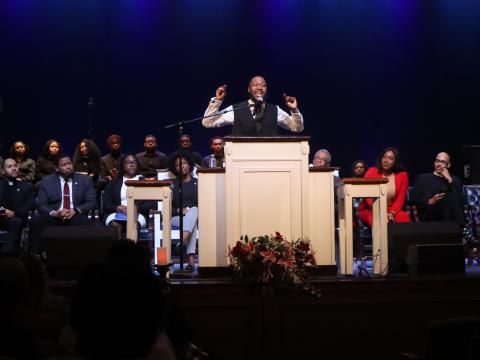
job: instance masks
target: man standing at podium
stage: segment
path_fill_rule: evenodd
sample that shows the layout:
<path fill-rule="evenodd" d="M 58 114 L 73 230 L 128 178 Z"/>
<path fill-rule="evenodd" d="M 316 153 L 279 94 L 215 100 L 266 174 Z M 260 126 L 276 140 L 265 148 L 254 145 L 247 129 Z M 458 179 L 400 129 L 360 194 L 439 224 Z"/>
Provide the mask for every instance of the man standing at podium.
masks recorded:
<path fill-rule="evenodd" d="M 219 109 L 227 93 L 227 85 L 223 85 L 217 88 L 215 96 L 211 100 L 205 112 L 205 116 L 217 114 L 217 115 L 203 119 L 202 124 L 208 128 L 221 127 L 227 125 L 233 125 L 232 135 L 241 136 L 273 136 L 278 135 L 278 126 L 294 132 L 300 132 L 304 129 L 303 118 L 297 107 L 297 101 L 295 97 L 284 94 L 285 103 L 290 111 L 290 115 L 277 106 L 264 102 L 267 95 L 267 84 L 264 78 L 260 76 L 255 76 L 250 80 L 248 90 L 250 98 L 246 101 L 229 106 L 224 111 L 219 113 Z"/>

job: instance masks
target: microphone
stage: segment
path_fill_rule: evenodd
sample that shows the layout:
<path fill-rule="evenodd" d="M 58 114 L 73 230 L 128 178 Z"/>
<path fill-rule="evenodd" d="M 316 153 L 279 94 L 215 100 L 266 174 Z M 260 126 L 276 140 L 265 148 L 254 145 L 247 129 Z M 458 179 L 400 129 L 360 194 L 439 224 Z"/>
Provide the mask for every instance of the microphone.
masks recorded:
<path fill-rule="evenodd" d="M 259 133 L 261 129 L 261 123 L 263 119 L 264 115 L 264 109 L 263 107 L 264 101 L 262 96 L 260 96 L 256 98 L 254 106 L 254 113 L 255 125 L 257 128 L 257 133 Z"/>
<path fill-rule="evenodd" d="M 259 112 L 262 108 L 262 106 L 264 103 L 263 97 L 261 96 L 260 96 L 256 98 L 254 106 L 255 108 L 255 112 Z"/>

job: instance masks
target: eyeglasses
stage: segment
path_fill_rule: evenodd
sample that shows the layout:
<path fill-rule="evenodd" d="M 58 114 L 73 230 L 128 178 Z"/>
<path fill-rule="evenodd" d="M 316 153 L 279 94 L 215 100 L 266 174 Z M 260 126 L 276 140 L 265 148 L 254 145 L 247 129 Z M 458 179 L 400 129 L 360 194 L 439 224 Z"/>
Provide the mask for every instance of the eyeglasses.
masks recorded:
<path fill-rule="evenodd" d="M 136 165 L 138 163 L 135 161 L 126 161 L 123 163 L 127 165 L 134 164 Z"/>
<path fill-rule="evenodd" d="M 445 160 L 439 159 L 435 159 L 435 161 L 433 162 L 438 163 L 445 165 L 447 165 L 449 162 Z"/>

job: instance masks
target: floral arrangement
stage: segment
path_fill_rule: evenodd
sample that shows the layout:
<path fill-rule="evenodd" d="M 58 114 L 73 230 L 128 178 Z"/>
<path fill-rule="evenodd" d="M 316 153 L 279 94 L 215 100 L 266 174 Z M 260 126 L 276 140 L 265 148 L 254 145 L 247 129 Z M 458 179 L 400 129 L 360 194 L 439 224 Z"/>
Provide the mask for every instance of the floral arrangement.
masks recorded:
<path fill-rule="evenodd" d="M 281 284 L 302 289 L 316 296 L 320 296 L 319 291 L 310 285 L 305 283 L 307 276 L 307 268 L 315 266 L 314 254 L 308 241 L 301 239 L 292 242 L 288 241 L 277 231 L 275 235 L 254 237 L 250 240 L 247 236 L 243 236 L 232 249 L 229 245 L 228 254 L 232 268 L 237 275 L 243 278 L 249 279 L 267 286 Z"/>

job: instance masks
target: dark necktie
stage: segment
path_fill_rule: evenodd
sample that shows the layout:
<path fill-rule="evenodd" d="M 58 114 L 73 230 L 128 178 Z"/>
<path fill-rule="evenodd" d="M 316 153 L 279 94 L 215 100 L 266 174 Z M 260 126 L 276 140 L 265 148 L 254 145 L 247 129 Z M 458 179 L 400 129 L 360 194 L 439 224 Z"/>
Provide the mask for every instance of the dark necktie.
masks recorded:
<path fill-rule="evenodd" d="M 68 181 L 65 181 L 64 183 L 63 196 L 63 208 L 66 209 L 70 209 L 70 191 L 68 183 Z"/>

